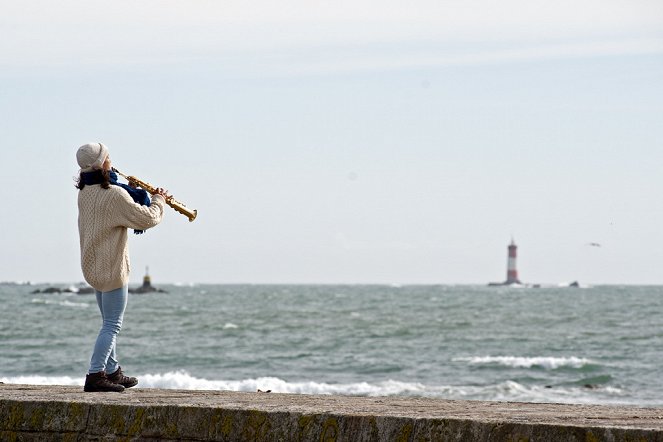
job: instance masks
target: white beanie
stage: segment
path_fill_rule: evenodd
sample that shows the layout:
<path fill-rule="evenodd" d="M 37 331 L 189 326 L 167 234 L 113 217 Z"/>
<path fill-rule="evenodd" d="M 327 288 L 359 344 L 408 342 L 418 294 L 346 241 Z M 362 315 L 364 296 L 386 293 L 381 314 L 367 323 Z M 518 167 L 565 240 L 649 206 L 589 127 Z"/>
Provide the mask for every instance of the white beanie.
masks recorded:
<path fill-rule="evenodd" d="M 101 143 L 90 143 L 80 146 L 76 154 L 77 160 L 82 172 L 89 172 L 96 169 L 100 169 L 108 155 L 108 149 Z"/>

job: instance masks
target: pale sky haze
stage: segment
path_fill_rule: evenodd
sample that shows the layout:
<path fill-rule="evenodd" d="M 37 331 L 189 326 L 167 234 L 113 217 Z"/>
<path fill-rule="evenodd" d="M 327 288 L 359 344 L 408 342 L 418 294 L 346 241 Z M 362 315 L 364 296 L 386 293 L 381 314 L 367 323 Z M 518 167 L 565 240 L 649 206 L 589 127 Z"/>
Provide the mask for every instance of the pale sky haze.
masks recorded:
<path fill-rule="evenodd" d="M 174 196 L 200 212 L 194 223 L 169 209 L 161 226 L 130 240 L 133 284 L 138 284 L 147 265 L 155 282 L 268 283 L 484 283 L 505 279 L 507 246 L 513 236 L 519 247 L 519 271 L 524 282 L 554 284 L 576 280 L 589 284 L 663 284 L 663 4 L 659 1 L 368 1 L 118 1 L 0 2 L 0 186 L 2 199 L 0 281 L 81 282 L 76 218 L 75 151 L 84 142 L 103 141 L 119 169 L 169 189 Z"/>

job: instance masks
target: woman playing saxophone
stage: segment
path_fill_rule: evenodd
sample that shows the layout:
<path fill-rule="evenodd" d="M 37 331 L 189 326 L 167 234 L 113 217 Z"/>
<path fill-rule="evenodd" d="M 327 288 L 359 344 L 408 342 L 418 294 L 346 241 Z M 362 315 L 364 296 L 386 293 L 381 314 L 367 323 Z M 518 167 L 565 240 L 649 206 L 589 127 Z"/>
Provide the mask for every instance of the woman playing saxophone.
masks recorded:
<path fill-rule="evenodd" d="M 78 222 L 81 256 L 81 266 L 85 280 L 95 289 L 97 302 L 101 313 L 102 326 L 97 336 L 84 386 L 85 392 L 119 392 L 138 384 L 138 379 L 123 375 L 116 351 L 116 342 L 122 323 L 127 303 L 130 266 L 129 259 L 127 229 L 131 228 L 140 233 L 159 224 L 163 218 L 165 205 L 170 196 L 164 189 L 156 189 L 151 199 L 145 190 L 133 188 L 117 182 L 117 175 L 112 170 L 107 147 L 101 143 L 89 143 L 80 147 L 76 154 L 80 172 L 78 182 Z"/>

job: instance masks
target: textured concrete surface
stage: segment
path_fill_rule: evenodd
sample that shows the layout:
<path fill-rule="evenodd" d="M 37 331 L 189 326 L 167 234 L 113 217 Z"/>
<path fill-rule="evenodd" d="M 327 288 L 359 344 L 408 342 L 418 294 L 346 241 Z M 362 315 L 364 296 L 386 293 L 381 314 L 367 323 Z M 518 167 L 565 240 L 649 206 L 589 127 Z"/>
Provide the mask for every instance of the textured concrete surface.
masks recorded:
<path fill-rule="evenodd" d="M 83 393 L 81 387 L 14 385 L 0 385 L 0 440 L 48 441 L 53 440 L 116 440 L 271 441 L 663 441 L 663 409 L 651 408 L 500 402 L 456 401 L 391 397 L 354 397 L 342 396 L 145 389 L 132 389 L 122 393 Z"/>

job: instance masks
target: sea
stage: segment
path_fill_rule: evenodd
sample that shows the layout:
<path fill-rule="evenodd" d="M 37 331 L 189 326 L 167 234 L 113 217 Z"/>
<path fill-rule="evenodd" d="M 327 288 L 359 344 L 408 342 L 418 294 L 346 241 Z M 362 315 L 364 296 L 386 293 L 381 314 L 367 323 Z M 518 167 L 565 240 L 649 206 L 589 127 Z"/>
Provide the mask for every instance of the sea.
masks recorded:
<path fill-rule="evenodd" d="M 426 397 L 448 399 L 598 404 L 621 404 L 654 407 L 663 407 L 663 286 L 615 286 L 518 288 L 469 285 L 236 285 L 182 284 L 158 286 L 168 293 L 131 294 L 116 348 L 124 373 L 139 377 L 139 388 L 252 391 L 269 390 L 275 393 Z M 0 284 L 0 383 L 82 385 L 101 320 L 94 295 L 73 293 L 34 293 L 52 285 Z"/>

